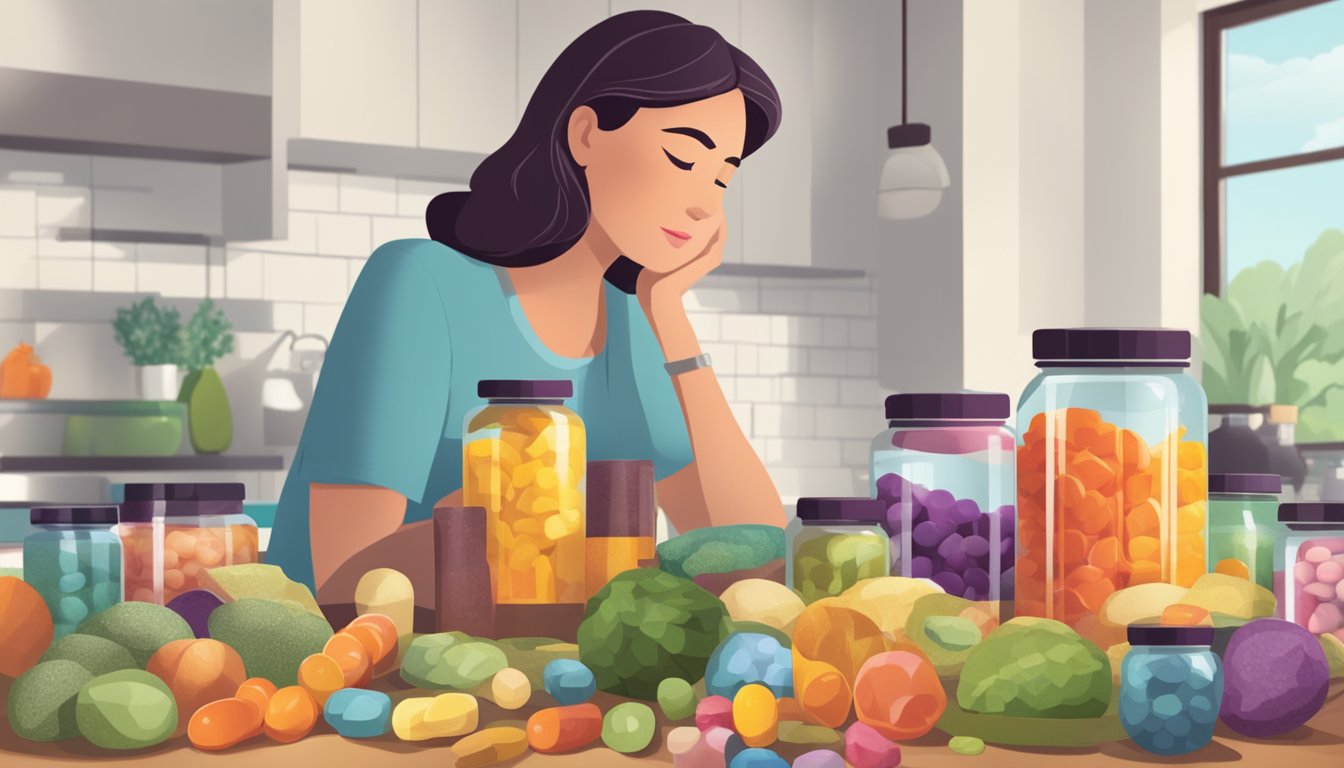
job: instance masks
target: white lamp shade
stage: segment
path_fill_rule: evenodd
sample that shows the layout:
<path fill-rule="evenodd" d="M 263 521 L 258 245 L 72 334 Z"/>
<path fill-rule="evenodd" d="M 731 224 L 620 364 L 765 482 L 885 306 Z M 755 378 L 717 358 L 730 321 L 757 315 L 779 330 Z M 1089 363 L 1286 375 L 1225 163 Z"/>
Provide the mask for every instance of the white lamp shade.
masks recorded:
<path fill-rule="evenodd" d="M 908 219 L 922 217 L 934 211 L 941 201 L 943 190 L 950 186 L 950 177 L 944 161 L 932 145 L 893 148 L 885 161 L 879 187 L 879 213 L 885 219 Z"/>

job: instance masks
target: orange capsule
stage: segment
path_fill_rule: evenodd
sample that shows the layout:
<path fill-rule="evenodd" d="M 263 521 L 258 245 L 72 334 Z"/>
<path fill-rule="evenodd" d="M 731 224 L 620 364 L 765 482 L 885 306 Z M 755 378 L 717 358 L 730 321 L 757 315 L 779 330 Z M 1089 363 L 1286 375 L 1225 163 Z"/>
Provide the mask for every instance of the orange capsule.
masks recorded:
<path fill-rule="evenodd" d="M 319 715 L 319 706 L 308 691 L 299 686 L 288 686 L 277 690 L 270 700 L 264 718 L 263 728 L 268 737 L 280 743 L 289 743 L 297 741 L 308 735 L 316 723 Z"/>
<path fill-rule="evenodd" d="M 1226 558 L 1221 560 L 1216 564 L 1215 569 L 1216 573 L 1228 575 L 1249 580 L 1250 576 L 1249 569 L 1245 562 L 1234 558 Z"/>
<path fill-rule="evenodd" d="M 208 751 L 223 750 L 257 734 L 262 724 L 262 714 L 254 702 L 237 697 L 218 700 L 202 706 L 193 714 L 188 723 L 187 734 L 190 743 L 198 749 Z"/>
<path fill-rule="evenodd" d="M 1174 604 L 1166 607 L 1161 615 L 1160 624 L 1171 626 L 1186 626 L 1213 625 L 1209 612 L 1202 607 L 1182 604 Z"/>
<path fill-rule="evenodd" d="M 333 635 L 324 646 L 322 653 L 336 660 L 343 673 L 344 687 L 364 688 L 371 682 L 373 668 L 368 654 L 362 642 L 357 638 L 342 631 Z"/>
<path fill-rule="evenodd" d="M 264 715 L 270 699 L 275 693 L 277 688 L 271 681 L 265 678 L 254 677 L 246 680 L 239 686 L 235 696 L 253 702 Z"/>
<path fill-rule="evenodd" d="M 344 631 L 358 638 L 364 645 L 375 674 L 380 675 L 395 668 L 398 654 L 398 637 L 396 625 L 390 618 L 382 614 L 371 613 L 359 616 L 346 627 Z"/>
<path fill-rule="evenodd" d="M 301 662 L 297 676 L 299 685 L 310 694 L 319 707 L 323 706 L 326 700 L 332 693 L 345 687 L 344 673 L 339 663 L 333 658 L 321 653 L 310 655 Z"/>
<path fill-rule="evenodd" d="M 574 751 L 592 744 L 601 736 L 603 721 L 602 712 L 594 703 L 583 703 L 574 705 L 555 707 L 539 710 L 530 717 L 527 724 L 527 735 L 528 743 L 534 751 L 544 754 L 556 754 Z"/>

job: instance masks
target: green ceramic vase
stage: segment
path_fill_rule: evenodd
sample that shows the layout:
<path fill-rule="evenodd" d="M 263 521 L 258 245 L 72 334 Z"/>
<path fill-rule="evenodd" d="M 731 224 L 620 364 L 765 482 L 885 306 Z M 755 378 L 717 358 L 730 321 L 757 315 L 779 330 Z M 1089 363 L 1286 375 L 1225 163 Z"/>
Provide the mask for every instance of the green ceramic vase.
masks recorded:
<path fill-rule="evenodd" d="M 183 383 L 177 400 L 187 405 L 190 442 L 198 454 L 215 454 L 224 452 L 229 448 L 232 438 L 232 421 L 230 404 L 221 378 L 215 368 L 208 367 L 188 373 Z"/>

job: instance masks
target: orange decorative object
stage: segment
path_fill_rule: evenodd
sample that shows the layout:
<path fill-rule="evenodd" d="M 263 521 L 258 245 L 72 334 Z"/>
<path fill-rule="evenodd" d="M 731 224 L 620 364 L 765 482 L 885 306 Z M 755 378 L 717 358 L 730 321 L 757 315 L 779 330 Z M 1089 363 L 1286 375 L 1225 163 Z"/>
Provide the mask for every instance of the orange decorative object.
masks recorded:
<path fill-rule="evenodd" d="M 319 706 L 308 691 L 299 686 L 288 686 L 278 690 L 270 699 L 264 717 L 263 728 L 268 737 L 280 743 L 290 743 L 300 740 L 308 735 L 316 723 L 320 713 Z"/>
<path fill-rule="evenodd" d="M 196 710 L 211 702 L 234 697 L 247 677 L 243 661 L 238 653 L 226 644 L 212 639 L 184 639 L 170 642 L 159 649 L 149 660 L 145 670 L 163 680 L 173 694 L 179 713 L 179 723 L 173 735 L 177 736 L 187 731 L 189 722 Z"/>
<path fill-rule="evenodd" d="M 834 598 L 825 598 L 805 608 L 795 623 L 792 648 L 795 694 L 798 703 L 811 720 L 830 727 L 838 727 L 848 718 L 855 683 L 860 669 L 869 658 L 888 650 L 887 642 L 877 625 L 865 615 L 845 606 Z"/>
<path fill-rule="evenodd" d="M 246 680 L 240 685 L 234 697 L 250 701 L 257 705 L 264 716 L 271 698 L 277 692 L 277 687 L 268 679 L 255 677 Z"/>
<path fill-rule="evenodd" d="M 0 397 L 11 398 L 41 399 L 47 397 L 50 392 L 52 381 L 52 375 L 50 369 L 42 363 L 30 345 L 21 342 L 7 354 L 0 366 Z"/>
<path fill-rule="evenodd" d="M 369 655 L 360 639 L 343 631 L 333 635 L 324 646 L 322 653 L 336 661 L 342 670 L 345 688 L 364 688 L 372 681 L 373 669 Z"/>
<path fill-rule="evenodd" d="M 336 660 L 322 653 L 310 655 L 301 662 L 297 675 L 299 685 L 308 692 L 319 707 L 323 706 L 331 694 L 346 687 L 344 671 Z"/>
<path fill-rule="evenodd" d="M 225 698 L 208 703 L 201 707 L 191 716 L 186 729 L 188 739 L 195 748 L 206 751 L 216 751 L 226 749 L 260 733 L 263 719 L 262 713 L 252 701 L 240 698 Z"/>
<path fill-rule="evenodd" d="M 392 619 L 382 614 L 371 613 L 358 616 L 342 631 L 355 637 L 363 644 L 373 668 L 373 675 L 378 676 L 395 669 L 398 652 L 398 630 Z"/>
<path fill-rule="evenodd" d="M 869 659 L 860 670 L 855 687 L 854 703 L 857 719 L 893 740 L 915 739 L 929 733 L 947 706 L 946 692 L 932 663 L 921 654 L 906 650 L 899 650 L 880 654 Z"/>
<path fill-rule="evenodd" d="M 586 702 L 580 704 L 542 709 L 532 714 L 527 723 L 527 738 L 531 749 L 542 754 L 558 754 L 576 751 L 596 742 L 601 735 L 603 722 L 603 713 L 596 705 Z"/>
<path fill-rule="evenodd" d="M 11 576 L 0 577 L 0 674 L 15 679 L 36 664 L 51 644 L 54 636 L 54 628 L 50 611 L 38 592 L 21 579 Z"/>

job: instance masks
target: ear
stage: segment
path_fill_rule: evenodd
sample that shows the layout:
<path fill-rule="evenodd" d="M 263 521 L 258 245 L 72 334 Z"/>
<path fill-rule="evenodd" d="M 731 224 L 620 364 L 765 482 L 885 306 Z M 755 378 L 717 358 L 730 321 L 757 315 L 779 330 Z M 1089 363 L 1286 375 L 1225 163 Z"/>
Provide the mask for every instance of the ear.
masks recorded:
<path fill-rule="evenodd" d="M 578 165 L 582 167 L 588 167 L 592 155 L 593 147 L 593 142 L 598 132 L 598 120 L 595 111 L 587 105 L 576 108 L 570 115 L 567 128 L 567 139 L 570 152 Z"/>

